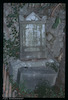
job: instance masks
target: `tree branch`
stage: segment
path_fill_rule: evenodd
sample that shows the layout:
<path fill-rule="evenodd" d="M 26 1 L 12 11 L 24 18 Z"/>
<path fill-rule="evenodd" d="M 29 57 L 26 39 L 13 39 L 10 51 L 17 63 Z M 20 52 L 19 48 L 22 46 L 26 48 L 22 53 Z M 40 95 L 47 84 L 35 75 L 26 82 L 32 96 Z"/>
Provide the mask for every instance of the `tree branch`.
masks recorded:
<path fill-rule="evenodd" d="M 63 4 L 59 3 L 53 10 L 51 16 L 53 16 L 56 9 L 61 5 Z"/>

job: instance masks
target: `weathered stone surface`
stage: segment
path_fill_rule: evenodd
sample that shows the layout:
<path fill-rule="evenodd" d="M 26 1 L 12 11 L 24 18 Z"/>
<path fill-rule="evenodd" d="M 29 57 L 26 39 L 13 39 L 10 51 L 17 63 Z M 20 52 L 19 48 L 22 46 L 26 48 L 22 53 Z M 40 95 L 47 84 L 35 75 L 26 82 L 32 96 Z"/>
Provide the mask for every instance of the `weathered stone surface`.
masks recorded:
<path fill-rule="evenodd" d="M 37 62 L 33 61 L 24 61 L 16 60 L 12 60 L 11 62 L 10 60 L 9 71 L 10 75 L 13 75 L 13 80 L 15 80 L 16 82 L 17 78 L 18 69 L 22 67 L 34 67 L 45 66 L 45 61 L 35 61 Z"/>
<path fill-rule="evenodd" d="M 10 61 L 9 70 L 10 75 L 14 76 L 13 77 L 13 80 L 16 81 L 17 79 L 18 69 L 22 67 L 29 67 L 27 68 L 36 67 L 36 68 L 40 67 L 47 68 L 45 67 L 49 68 L 46 66 L 47 61 L 48 62 L 50 63 L 55 62 L 51 59 L 45 60 L 41 60 L 33 61 L 35 60 L 31 61 L 22 61 L 18 59 L 16 60 L 14 60 Z"/>
<path fill-rule="evenodd" d="M 46 44 L 45 46 L 46 42 L 46 36 L 45 29 L 46 17 L 45 15 L 43 19 L 42 19 L 36 14 L 33 12 L 27 16 L 24 21 L 21 22 L 20 20 L 20 58 L 21 60 L 26 59 L 30 59 L 35 58 L 33 59 L 38 58 L 46 58 L 47 54 L 46 53 Z"/>
<path fill-rule="evenodd" d="M 40 66 L 42 67 L 37 67 L 27 68 L 23 68 L 23 67 L 18 70 L 18 75 L 17 80 L 18 84 L 24 83 L 26 88 L 27 89 L 31 89 L 31 90 L 35 89 L 35 88 L 39 83 L 44 81 L 45 82 L 49 81 L 48 82 L 50 86 L 53 86 L 55 83 L 55 79 L 56 81 L 57 74 L 54 70 L 50 69 L 48 69 L 44 67 Z"/>

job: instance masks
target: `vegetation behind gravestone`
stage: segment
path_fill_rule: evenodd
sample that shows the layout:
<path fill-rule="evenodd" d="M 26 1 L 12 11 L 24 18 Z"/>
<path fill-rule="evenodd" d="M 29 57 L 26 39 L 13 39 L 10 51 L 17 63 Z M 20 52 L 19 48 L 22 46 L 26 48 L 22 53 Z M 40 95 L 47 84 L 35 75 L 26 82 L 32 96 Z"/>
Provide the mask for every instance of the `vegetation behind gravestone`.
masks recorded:
<path fill-rule="evenodd" d="M 4 64 L 8 65 L 6 64 L 8 64 L 9 57 L 19 58 L 19 33 L 14 25 L 14 23 L 18 22 L 18 12 L 20 8 L 24 6 L 24 4 L 20 5 L 22 4 L 18 4 L 16 5 L 15 3 L 11 3 L 12 11 L 13 12 L 7 15 L 9 16 L 6 16 L 7 23 L 6 21 L 7 25 L 7 27 L 11 29 L 10 37 L 12 36 L 13 38 L 8 38 L 10 39 L 6 40 L 5 35 L 5 33 L 3 33 L 3 58 L 4 62 L 3 60 Z"/>

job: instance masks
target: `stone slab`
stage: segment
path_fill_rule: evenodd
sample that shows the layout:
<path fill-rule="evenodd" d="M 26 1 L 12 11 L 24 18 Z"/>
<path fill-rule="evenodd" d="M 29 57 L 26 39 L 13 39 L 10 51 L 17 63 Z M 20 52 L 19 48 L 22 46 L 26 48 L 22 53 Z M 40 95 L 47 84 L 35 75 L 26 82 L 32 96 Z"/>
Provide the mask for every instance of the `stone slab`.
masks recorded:
<path fill-rule="evenodd" d="M 23 68 L 19 68 L 17 78 L 17 82 L 20 86 L 21 82 L 23 84 L 24 83 L 25 84 L 25 88 L 28 89 L 34 90 L 37 85 L 42 82 L 48 82 L 49 85 L 52 86 L 56 83 L 55 82 L 57 76 L 57 72 L 56 72 L 53 70 L 49 68 L 39 67 L 32 67 L 30 68 L 26 67 L 28 68 L 21 67 Z"/>
<path fill-rule="evenodd" d="M 52 59 L 44 60 L 40 60 L 32 61 L 34 60 L 30 61 L 22 61 L 18 59 L 14 60 L 13 60 L 9 62 L 9 74 L 13 76 L 13 80 L 16 81 L 17 79 L 18 69 L 22 67 L 27 67 L 29 68 L 34 67 L 38 67 L 36 68 L 41 67 L 46 68 L 46 63 L 49 62 L 51 63 L 54 62 Z"/>

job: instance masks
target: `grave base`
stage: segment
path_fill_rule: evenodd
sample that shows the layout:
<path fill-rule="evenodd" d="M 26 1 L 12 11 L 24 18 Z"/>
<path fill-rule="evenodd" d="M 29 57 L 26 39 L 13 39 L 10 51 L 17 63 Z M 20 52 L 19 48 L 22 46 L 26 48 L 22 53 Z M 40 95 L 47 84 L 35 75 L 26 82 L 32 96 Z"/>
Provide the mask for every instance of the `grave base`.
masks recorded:
<path fill-rule="evenodd" d="M 27 68 L 29 67 L 23 68 L 25 67 L 19 68 L 17 78 L 17 82 L 19 85 L 20 87 L 20 84 L 25 84 L 23 85 L 27 88 L 26 89 L 34 90 L 36 86 L 42 82 L 44 82 L 48 84 L 49 86 L 53 86 L 55 83 L 57 75 L 57 73 L 53 70 L 49 68 L 47 68 L 40 66 L 42 67 L 35 67 Z"/>
<path fill-rule="evenodd" d="M 10 61 L 10 65 L 9 69 L 10 77 L 12 74 L 13 78 L 13 81 L 17 82 L 20 86 L 20 83 L 25 83 L 27 89 L 33 89 L 31 90 L 35 89 L 36 85 L 42 81 L 47 81 L 51 87 L 52 86 L 55 84 L 55 83 L 57 76 L 59 69 L 58 65 L 59 66 L 58 62 L 57 64 L 56 62 L 57 68 L 58 69 L 56 72 L 55 69 L 49 66 L 47 66 L 48 62 L 50 64 L 55 62 L 51 59 L 47 59 L 49 60 L 45 60 L 31 61 L 26 61 L 16 60 Z"/>

